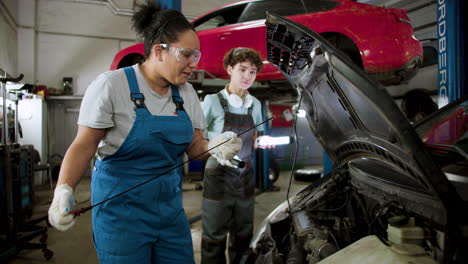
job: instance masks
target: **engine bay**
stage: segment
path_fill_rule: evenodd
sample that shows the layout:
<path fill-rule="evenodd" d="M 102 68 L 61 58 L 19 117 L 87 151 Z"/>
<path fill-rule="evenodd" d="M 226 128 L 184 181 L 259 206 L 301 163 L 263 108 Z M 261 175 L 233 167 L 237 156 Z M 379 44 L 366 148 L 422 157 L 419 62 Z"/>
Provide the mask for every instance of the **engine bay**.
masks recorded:
<path fill-rule="evenodd" d="M 394 101 L 380 84 L 372 80 L 346 57 L 319 34 L 292 21 L 273 14 L 267 14 L 267 40 L 268 60 L 281 71 L 298 92 L 298 107 L 304 110 L 312 132 L 333 162 L 331 172 L 314 182 L 294 197 L 289 197 L 269 215 L 253 240 L 251 245 L 256 263 L 467 263 L 468 258 L 467 204 L 463 191 L 467 189 L 466 173 L 458 173 L 466 170 L 466 128 L 466 102 L 462 100 L 442 109 L 419 124 L 418 133 L 399 110 Z M 455 164 L 457 168 L 447 174 L 446 168 Z"/>
<path fill-rule="evenodd" d="M 393 200 L 377 200 L 372 197 L 372 193 L 379 193 L 381 198 L 383 189 L 374 188 L 360 184 L 360 178 L 350 173 L 348 168 L 338 169 L 328 177 L 321 178 L 317 183 L 298 194 L 293 201 L 291 207 L 291 213 L 287 218 L 270 224 L 271 237 L 259 242 L 257 249 L 257 263 L 318 263 L 328 257 L 324 263 L 334 263 L 339 260 L 348 260 L 357 255 L 352 252 L 359 251 L 359 263 L 374 263 L 375 259 L 380 253 L 386 256 L 384 263 L 392 263 L 392 261 L 414 261 L 420 263 L 442 263 L 444 240 L 443 225 L 411 211 L 409 206 L 401 204 Z"/>

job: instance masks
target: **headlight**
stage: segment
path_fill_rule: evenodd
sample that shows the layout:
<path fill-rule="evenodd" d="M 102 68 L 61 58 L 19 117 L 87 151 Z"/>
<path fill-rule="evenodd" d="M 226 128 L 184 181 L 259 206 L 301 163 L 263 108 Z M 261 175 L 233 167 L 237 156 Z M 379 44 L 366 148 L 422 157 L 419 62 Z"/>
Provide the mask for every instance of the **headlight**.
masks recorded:
<path fill-rule="evenodd" d="M 273 223 L 281 221 L 287 218 L 289 214 L 288 213 L 288 204 L 287 200 L 286 200 L 273 210 L 263 221 L 259 228 L 254 235 L 250 245 L 251 248 L 255 250 L 257 247 L 258 242 L 266 238 L 271 238 L 271 234 L 270 223 Z M 290 202 L 292 202 L 292 198 L 289 198 Z"/>

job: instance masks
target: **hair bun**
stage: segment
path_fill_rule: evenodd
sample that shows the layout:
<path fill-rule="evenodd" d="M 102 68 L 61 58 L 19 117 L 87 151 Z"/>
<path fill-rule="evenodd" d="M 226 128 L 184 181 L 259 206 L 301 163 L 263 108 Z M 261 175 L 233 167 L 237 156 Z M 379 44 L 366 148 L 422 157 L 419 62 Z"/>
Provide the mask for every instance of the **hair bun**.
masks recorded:
<path fill-rule="evenodd" d="M 148 27 L 151 23 L 155 15 L 161 10 L 160 5 L 153 2 L 154 3 L 148 3 L 144 5 L 138 5 L 137 8 L 140 9 L 136 11 L 132 17 L 133 25 L 133 27 L 139 35 L 144 36 Z"/>

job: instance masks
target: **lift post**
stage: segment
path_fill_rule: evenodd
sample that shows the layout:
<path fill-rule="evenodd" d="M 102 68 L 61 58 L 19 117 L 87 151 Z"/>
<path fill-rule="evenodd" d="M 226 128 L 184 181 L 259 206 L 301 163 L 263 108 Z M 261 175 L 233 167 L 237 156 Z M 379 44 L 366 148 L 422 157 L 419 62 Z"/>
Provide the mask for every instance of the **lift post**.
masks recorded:
<path fill-rule="evenodd" d="M 466 62 L 465 44 L 464 25 L 463 6 L 466 5 L 463 0 L 437 0 L 437 24 L 438 46 L 439 63 L 438 72 L 438 104 L 439 108 L 462 97 L 467 94 L 465 70 Z"/>
<path fill-rule="evenodd" d="M 158 3 L 160 4 L 162 9 L 174 9 L 180 11 L 181 11 L 181 0 L 154 0 L 154 1 L 157 5 Z"/>

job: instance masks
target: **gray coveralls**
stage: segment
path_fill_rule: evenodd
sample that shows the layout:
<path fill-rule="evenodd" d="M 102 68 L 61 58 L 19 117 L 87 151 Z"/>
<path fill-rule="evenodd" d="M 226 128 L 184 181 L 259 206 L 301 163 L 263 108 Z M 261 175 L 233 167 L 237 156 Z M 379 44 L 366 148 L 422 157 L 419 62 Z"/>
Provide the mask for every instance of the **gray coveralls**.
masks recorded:
<path fill-rule="evenodd" d="M 237 156 L 246 163 L 245 168 L 233 168 L 219 165 L 214 157 L 210 157 L 207 162 L 205 169 L 202 208 L 202 222 L 203 226 L 202 241 L 202 253 L 201 264 L 226 263 L 225 254 L 227 233 L 229 233 L 229 258 L 231 264 L 239 263 L 242 255 L 249 246 L 253 231 L 255 193 L 255 181 L 253 169 L 253 147 L 255 130 L 252 130 L 240 136 L 242 140 L 242 148 L 240 152 Z M 248 114 L 244 115 L 231 113 L 228 109 L 227 100 L 218 92 L 218 97 L 225 113 L 225 119 L 223 131 L 232 131 L 238 134 L 254 126 L 252 114 L 252 105 L 248 110 Z"/>

